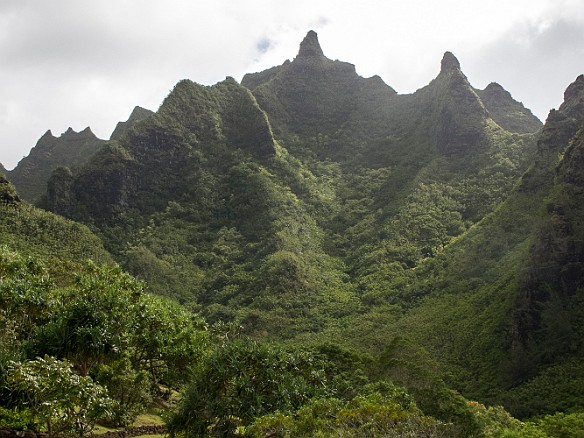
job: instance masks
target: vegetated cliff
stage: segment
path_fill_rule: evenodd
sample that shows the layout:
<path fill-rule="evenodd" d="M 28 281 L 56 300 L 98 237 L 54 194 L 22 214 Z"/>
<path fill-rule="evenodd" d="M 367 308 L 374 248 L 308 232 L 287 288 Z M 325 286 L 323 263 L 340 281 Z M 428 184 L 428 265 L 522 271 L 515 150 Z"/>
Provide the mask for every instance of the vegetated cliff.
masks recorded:
<path fill-rule="evenodd" d="M 110 137 L 110 140 L 118 140 L 131 129 L 133 128 L 135 124 L 141 121 L 154 114 L 151 110 L 146 109 L 136 105 L 129 117 L 127 121 L 123 122 L 119 122 L 116 126 Z"/>
<path fill-rule="evenodd" d="M 422 264 L 402 291 L 402 300 L 411 300 L 410 309 L 403 318 L 390 325 L 391 329 L 405 334 L 442 361 L 451 376 L 451 384 L 469 397 L 503 404 L 516 415 L 527 416 L 584 407 L 581 359 L 582 285 L 584 277 L 581 219 L 582 175 L 582 128 L 584 124 L 584 79 L 581 75 L 566 91 L 564 104 L 556 111 L 552 111 L 538 137 L 536 158 L 512 193 L 497 208 L 437 257 Z"/>
<path fill-rule="evenodd" d="M 43 204 L 42 196 L 46 194 L 48 180 L 53 172 L 59 167 L 67 168 L 74 171 L 84 165 L 106 142 L 96 137 L 89 127 L 80 132 L 75 132 L 71 127 L 59 137 L 55 137 L 50 130 L 43 135 L 27 156 L 22 159 L 12 171 L 7 171 L 2 167 L 0 171 L 6 174 L 17 189 L 21 197 L 28 201 Z M 136 106 L 127 121 L 118 123 L 110 138 L 112 140 L 117 140 L 134 127 L 137 123 L 151 115 L 152 111 Z"/>
<path fill-rule="evenodd" d="M 105 146 L 75 174 L 61 168 L 51 179 L 46 204 L 52 210 L 96 227 L 108 247 L 132 272 L 148 280 L 155 290 L 204 307 L 210 319 L 241 320 L 250 333 L 274 338 L 319 331 L 336 317 L 358 311 L 362 299 L 372 304 L 385 299 L 383 291 L 392 281 L 387 274 L 388 265 L 402 272 L 443 251 L 451 241 L 491 211 L 507 195 L 527 165 L 534 150 L 533 134 L 510 133 L 496 123 L 465 76 L 455 56 L 446 52 L 437 78 L 413 95 L 399 95 L 378 77 L 364 79 L 357 75 L 353 65 L 325 58 L 315 32 L 308 32 L 295 59 L 267 71 L 246 76 L 240 86 L 233 78 L 207 88 L 187 80 L 179 82 L 155 114 L 149 115 Z"/>
<path fill-rule="evenodd" d="M 28 156 L 22 159 L 12 171 L 7 172 L 8 176 L 16 187 L 20 195 L 29 202 L 33 202 L 46 192 L 46 184 L 53 170 L 60 166 L 75 167 L 83 165 L 106 141 L 98 139 L 89 127 L 80 132 L 76 132 L 70 128 L 59 137 L 55 137 L 50 130 L 45 133 L 31 150 Z"/>
<path fill-rule="evenodd" d="M 327 180 L 336 197 L 332 216 L 320 223 L 328 234 L 330 251 L 346 257 L 351 273 L 368 277 L 363 284 L 367 289 L 372 275 L 382 277 L 387 264 L 395 262 L 413 268 L 424 258 L 439 252 L 454 238 L 494 209 L 510 192 L 518 177 L 525 171 L 535 152 L 535 133 L 542 124 L 501 88 L 501 97 L 486 93 L 488 99 L 484 102 L 465 76 L 456 57 L 450 52 L 445 53 L 437 77 L 413 94 L 399 95 L 379 78 L 364 79 L 358 76 L 351 64 L 325 58 L 315 32 L 308 32 L 295 59 L 263 72 L 246 75 L 241 82 L 250 88 L 267 114 L 280 142 L 318 177 Z"/>
<path fill-rule="evenodd" d="M 483 90 L 475 90 L 489 113 L 490 117 L 498 124 L 505 129 L 511 132 L 524 133 L 534 132 L 541 128 L 541 121 L 534 116 L 531 111 L 523 106 L 523 104 L 514 100 L 509 92 L 496 82 L 492 82 Z"/>
<path fill-rule="evenodd" d="M 2 245 L 19 252 L 25 256 L 33 256 L 47 262 L 50 271 L 58 277 L 72 275 L 72 266 L 79 267 L 89 259 L 93 260 L 98 263 L 113 263 L 113 258 L 103 247 L 103 242 L 85 226 L 79 223 L 66 219 L 61 216 L 36 208 L 20 198 L 12 183 L 0 176 L 0 241 Z"/>

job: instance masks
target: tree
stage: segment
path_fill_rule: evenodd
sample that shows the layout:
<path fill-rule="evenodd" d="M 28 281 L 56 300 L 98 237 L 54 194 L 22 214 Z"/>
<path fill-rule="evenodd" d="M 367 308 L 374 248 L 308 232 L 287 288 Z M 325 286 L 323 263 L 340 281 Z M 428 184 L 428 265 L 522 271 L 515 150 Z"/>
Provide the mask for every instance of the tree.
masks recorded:
<path fill-rule="evenodd" d="M 59 316 L 37 330 L 33 345 L 34 352 L 38 355 L 46 354 L 70 360 L 81 375 L 86 377 L 93 367 L 115 357 L 128 345 L 133 313 L 137 304 L 143 293 L 143 284 L 122 271 L 119 267 L 97 266 L 89 262 L 85 270 L 78 278 L 73 288 L 63 293 L 63 306 Z"/>
<path fill-rule="evenodd" d="M 325 394 L 324 373 L 315 366 L 310 356 L 299 354 L 290 354 L 276 347 L 259 344 L 254 341 L 239 339 L 217 350 L 204 359 L 196 369 L 192 380 L 177 407 L 168 420 L 167 429 L 172 436 L 229 436 L 235 433 L 238 426 L 250 424 L 256 417 L 275 411 L 289 411 L 297 408 L 315 395 Z"/>
<path fill-rule="evenodd" d="M 49 356 L 30 361 L 22 362 L 12 362 L 9 369 L 8 382 L 13 389 L 22 392 L 26 402 L 35 414 L 42 418 L 46 425 L 48 433 L 52 436 L 58 433 L 75 433 L 81 436 L 92 430 L 96 420 L 107 415 L 110 402 L 105 389 L 101 386 L 94 383 L 90 377 L 80 376 L 73 371 L 71 363 L 65 360 L 58 360 Z"/>

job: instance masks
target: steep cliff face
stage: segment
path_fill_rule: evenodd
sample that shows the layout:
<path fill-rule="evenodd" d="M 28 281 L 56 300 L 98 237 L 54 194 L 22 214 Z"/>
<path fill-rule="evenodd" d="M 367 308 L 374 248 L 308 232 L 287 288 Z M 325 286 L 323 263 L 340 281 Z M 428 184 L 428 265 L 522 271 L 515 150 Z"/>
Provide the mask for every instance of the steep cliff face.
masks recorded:
<path fill-rule="evenodd" d="M 506 131 L 516 133 L 533 133 L 542 126 L 536 118 L 501 87 L 492 85 L 482 92 L 473 88 L 461 70 L 459 62 L 451 52 L 444 54 L 439 75 L 427 86 L 410 95 L 399 95 L 378 76 L 366 79 L 357 75 L 352 64 L 328 59 L 324 54 L 315 32 L 310 31 L 302 42 L 298 54 L 293 60 L 263 72 L 245 75 L 241 83 L 252 90 L 260 105 L 267 113 L 277 135 L 285 138 L 293 134 L 299 136 L 305 147 L 319 158 L 370 166 L 391 163 L 405 149 L 409 149 L 422 160 L 436 154 L 451 156 L 483 151 L 488 148 L 493 134 L 492 124 L 496 124 Z M 297 145 L 289 139 L 287 146 L 295 153 Z"/>
<path fill-rule="evenodd" d="M 432 113 L 434 120 L 436 132 L 436 147 L 440 153 L 450 156 L 455 155 L 459 156 L 475 151 L 486 148 L 488 144 L 488 138 L 486 133 L 488 113 L 485 107 L 461 70 L 459 61 L 452 53 L 446 52 L 443 57 L 439 75 L 426 88 L 419 91 L 416 96 Z"/>
<path fill-rule="evenodd" d="M 523 361 L 518 359 L 518 371 L 532 374 L 537 367 L 556 362 L 558 357 L 582 351 L 581 322 L 584 315 L 579 309 L 584 296 L 584 228 L 581 221 L 584 216 L 584 136 L 584 76 L 580 76 L 566 91 L 565 100 L 558 110 L 551 112 L 545 125 L 538 146 L 538 161 L 526 176 L 527 180 L 523 190 L 545 190 L 547 194 L 542 210 L 542 219 L 535 233 L 521 281 L 520 289 L 514 314 L 515 331 L 514 348 Z"/>
<path fill-rule="evenodd" d="M 521 180 L 497 208 L 477 223 L 434 259 L 428 259 L 415 271 L 415 279 L 403 288 L 411 299 L 423 298 L 391 329 L 410 333 L 413 338 L 446 364 L 452 372 L 452 384 L 470 398 L 489 399 L 494 403 L 502 403 L 516 415 L 531 416 L 563 409 L 568 403 L 578 407 L 584 404 L 582 370 L 582 332 L 584 289 L 584 257 L 583 198 L 584 116 L 582 98 L 583 77 L 579 77 L 567 90 L 564 104 L 550 115 L 537 137 L 537 151 Z M 565 385 L 566 378 L 572 380 L 571 387 Z"/>

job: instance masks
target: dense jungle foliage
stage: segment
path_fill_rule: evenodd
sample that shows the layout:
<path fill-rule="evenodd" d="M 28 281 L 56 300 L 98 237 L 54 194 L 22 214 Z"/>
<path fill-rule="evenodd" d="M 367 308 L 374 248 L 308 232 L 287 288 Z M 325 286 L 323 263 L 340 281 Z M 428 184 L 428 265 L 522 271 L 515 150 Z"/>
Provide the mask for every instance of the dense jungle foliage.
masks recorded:
<path fill-rule="evenodd" d="M 479 91 L 471 86 L 451 52 L 444 55 L 439 74 L 431 83 L 410 95 L 399 95 L 378 77 L 362 79 L 351 64 L 325 58 L 315 33 L 309 31 L 296 58 L 268 71 L 246 75 L 240 84 L 231 78 L 208 88 L 186 80 L 178 83 L 155 113 L 138 108 L 98 150 L 79 164 L 53 163 L 46 191 L 35 207 L 20 198 L 20 188 L 0 179 L 0 426 L 84 435 L 96 425 L 127 426 L 147 410 L 163 413 L 167 431 L 174 436 L 442 436 L 559 437 L 584 435 L 583 307 L 584 263 L 583 195 L 584 191 L 584 76 L 568 87 L 562 107 L 551 112 L 544 126 L 497 83 Z"/>

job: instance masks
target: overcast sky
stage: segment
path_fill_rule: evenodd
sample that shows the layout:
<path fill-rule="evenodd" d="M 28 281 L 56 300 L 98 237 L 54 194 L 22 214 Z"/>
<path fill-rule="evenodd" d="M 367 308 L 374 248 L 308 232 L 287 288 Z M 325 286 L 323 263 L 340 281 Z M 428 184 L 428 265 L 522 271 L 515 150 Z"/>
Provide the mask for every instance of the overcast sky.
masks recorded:
<path fill-rule="evenodd" d="M 293 1 L 257 0 L 0 0 L 0 161 L 10 170 L 35 145 L 40 136 L 50 128 L 56 137 L 71 127 L 77 132 L 89 126 L 98 137 L 108 139 L 118 121 L 125 121 L 136 104 L 155 111 L 177 81 L 186 78 L 209 86 L 231 75 L 239 81 L 246 72 L 257 72 L 295 57 L 300 42 L 309 30 L 315 30 L 326 56 L 355 64 L 358 73 L 366 78 L 376 74 L 401 94 L 410 93 L 426 85 L 438 74 L 443 53 L 452 50 L 473 87 L 482 89 L 491 82 L 498 82 L 542 120 L 562 102 L 564 89 L 584 70 L 584 0 L 297 0 Z"/>

